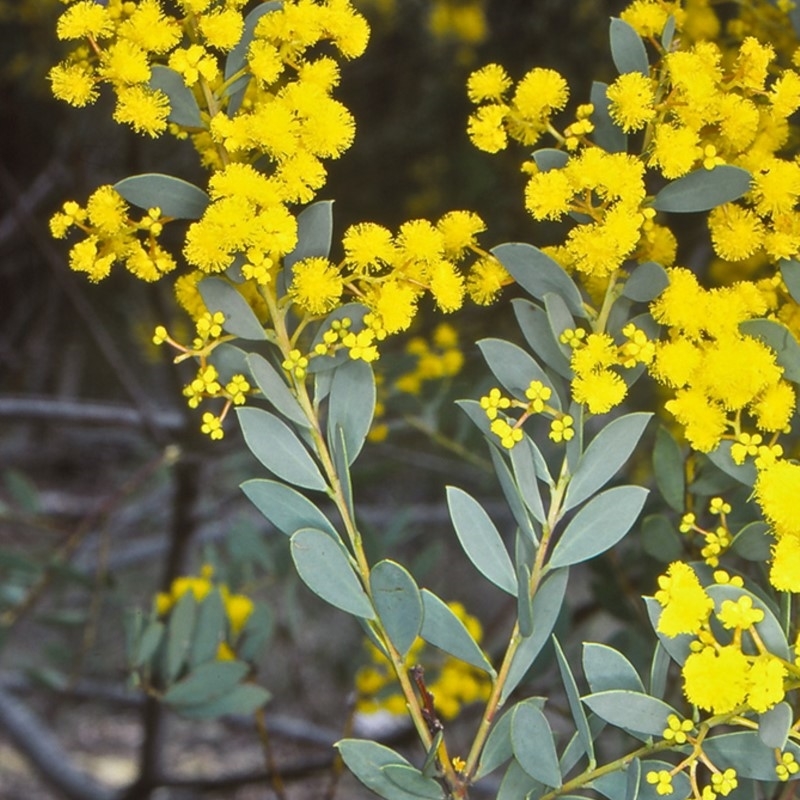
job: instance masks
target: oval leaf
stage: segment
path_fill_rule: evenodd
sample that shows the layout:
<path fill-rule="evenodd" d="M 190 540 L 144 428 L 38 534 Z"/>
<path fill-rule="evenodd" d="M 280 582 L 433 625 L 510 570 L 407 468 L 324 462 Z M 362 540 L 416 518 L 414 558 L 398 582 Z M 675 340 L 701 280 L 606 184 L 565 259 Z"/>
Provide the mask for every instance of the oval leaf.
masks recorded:
<path fill-rule="evenodd" d="M 305 427 L 309 427 L 309 421 L 296 398 L 291 392 L 286 381 L 264 357 L 256 353 L 250 353 L 247 358 L 251 374 L 264 396 L 279 412 L 292 421 Z"/>
<path fill-rule="evenodd" d="M 550 389 L 552 393 L 549 403 L 560 411 L 560 401 L 559 396 L 549 377 L 539 365 L 525 350 L 510 342 L 494 338 L 487 338 L 477 342 L 487 364 L 503 387 L 519 400 L 525 401 L 525 393 L 532 381 L 537 380 Z"/>
<path fill-rule="evenodd" d="M 513 754 L 513 749 L 511 739 L 511 722 L 512 718 L 511 709 L 502 715 L 495 723 L 490 732 L 480 756 L 479 765 L 474 777 L 476 781 L 495 770 L 509 760 Z"/>
<path fill-rule="evenodd" d="M 738 777 L 770 782 L 776 781 L 774 750 L 762 742 L 757 731 L 741 731 L 707 738 L 703 744 L 703 751 L 713 763 L 735 766 Z M 785 752 L 791 752 L 800 762 L 800 746 L 790 740 L 785 744 Z M 800 772 L 791 777 L 796 781 L 800 776 Z"/>
<path fill-rule="evenodd" d="M 200 603 L 197 619 L 196 628 L 190 650 L 189 662 L 193 669 L 206 662 L 216 659 L 219 645 L 225 639 L 227 627 L 227 618 L 219 589 L 214 589 Z"/>
<path fill-rule="evenodd" d="M 787 287 L 792 298 L 796 302 L 800 302 L 800 262 L 794 259 L 784 259 L 780 261 L 780 269 L 783 280 Z"/>
<path fill-rule="evenodd" d="M 553 636 L 553 641 L 559 669 L 566 693 L 570 710 L 580 741 L 591 764 L 595 763 L 595 758 L 592 734 L 586 714 L 581 703 L 579 691 L 574 676 L 557 638 Z"/>
<path fill-rule="evenodd" d="M 245 683 L 237 686 L 230 692 L 220 697 L 205 703 L 194 706 L 180 706 L 180 712 L 182 716 L 194 719 L 211 719 L 226 715 L 252 715 L 255 711 L 264 706 L 271 696 L 267 690 L 253 683 Z"/>
<path fill-rule="evenodd" d="M 511 302 L 519 326 L 529 346 L 546 365 L 550 367 L 563 377 L 569 380 L 573 377 L 568 355 L 554 337 L 550 322 L 545 311 L 527 299 L 521 298 L 514 298 Z"/>
<path fill-rule="evenodd" d="M 197 287 L 209 312 L 214 313 L 220 310 L 225 316 L 224 328 L 227 332 L 244 339 L 262 341 L 267 339 L 264 329 L 249 304 L 233 285 L 220 278 L 206 278 L 199 283 Z"/>
<path fill-rule="evenodd" d="M 623 689 L 645 694 L 645 688 L 636 670 L 627 658 L 617 650 L 607 645 L 595 643 L 584 643 L 582 660 L 585 676 L 593 694 L 610 690 Z"/>
<path fill-rule="evenodd" d="M 648 491 L 642 487 L 632 486 L 622 486 L 609 489 L 597 495 L 584 506 L 569 523 L 555 547 L 549 562 L 550 567 L 561 567 L 585 561 L 604 552 L 622 539 L 635 522 L 644 504 Z"/>
<path fill-rule="evenodd" d="M 561 783 L 561 775 L 558 764 L 558 759 L 553 740 L 553 735 L 548 722 L 541 710 L 534 703 L 522 702 L 512 710 L 511 739 L 514 756 L 528 775 L 550 787 L 559 787 Z"/>
<path fill-rule="evenodd" d="M 669 279 L 665 269 L 658 263 L 651 261 L 641 264 L 633 270 L 624 285 L 622 295 L 635 302 L 650 302 L 660 295 L 669 284 Z"/>
<path fill-rule="evenodd" d="M 441 785 L 431 778 L 425 777 L 420 771 L 410 765 L 398 764 L 387 764 L 380 769 L 391 782 L 412 796 L 429 800 L 444 800 L 444 793 Z"/>
<path fill-rule="evenodd" d="M 569 483 L 564 503 L 564 511 L 573 508 L 595 493 L 613 478 L 629 457 L 639 442 L 646 426 L 652 416 L 652 413 L 632 413 L 613 420 L 600 431 L 585 450 Z"/>
<path fill-rule="evenodd" d="M 715 450 L 706 454 L 710 461 L 723 472 L 749 487 L 754 485 L 756 478 L 756 470 L 752 461 L 746 461 L 742 464 L 735 463 L 731 455 L 732 442 L 728 440 L 721 442 Z M 704 493 L 698 491 L 698 487 L 695 482 L 691 488 L 698 493 Z M 710 494 L 713 492 L 706 492 Z"/>
<path fill-rule="evenodd" d="M 324 491 L 327 485 L 314 461 L 296 434 L 278 417 L 266 411 L 250 407 L 235 409 L 246 443 L 253 454 L 266 468 L 287 482 L 306 488 Z"/>
<path fill-rule="evenodd" d="M 167 626 L 165 661 L 166 682 L 171 682 L 178 675 L 187 659 L 193 636 L 197 615 L 197 603 L 192 592 L 186 592 L 177 602 L 171 612 Z"/>
<path fill-rule="evenodd" d="M 598 146 L 610 153 L 622 153 L 627 152 L 627 135 L 614 122 L 609 113 L 609 101 L 607 95 L 608 84 L 596 81 L 591 84 L 590 101 L 594 109 L 589 119 L 594 124 L 593 139 Z"/>
<path fill-rule="evenodd" d="M 760 562 L 767 561 L 771 558 L 774 541 L 769 525 L 762 521 L 755 521 L 745 526 L 735 535 L 731 544 L 731 549 L 741 557 L 747 560 Z"/>
<path fill-rule="evenodd" d="M 370 584 L 374 606 L 390 640 L 401 656 L 405 656 L 421 631 L 423 615 L 423 606 L 421 594 L 414 579 L 404 567 L 390 560 L 383 560 L 373 567 L 370 574 Z"/>
<path fill-rule="evenodd" d="M 372 605 L 342 547 L 324 532 L 312 529 L 303 529 L 292 535 L 290 544 L 293 561 L 300 577 L 311 590 L 325 601 L 338 608 L 356 616 L 368 619 L 374 619 L 375 615 Z"/>
<path fill-rule="evenodd" d="M 178 706 L 189 705 L 197 705 L 214 700 L 230 692 L 249 672 L 250 668 L 245 662 L 233 661 L 215 661 L 201 665 L 180 681 L 172 685 L 162 698 L 165 703 Z"/>
<path fill-rule="evenodd" d="M 477 570 L 497 586 L 513 596 L 517 595 L 517 583 L 513 566 L 500 535 L 487 513 L 477 501 L 464 491 L 455 487 L 447 486 L 447 502 L 454 528 L 464 551 Z"/>
<path fill-rule="evenodd" d="M 176 177 L 158 173 L 148 173 L 125 178 L 112 186 L 125 200 L 133 205 L 146 210 L 157 207 L 161 210 L 161 215 L 181 219 L 199 219 L 210 202 L 209 196 L 197 186 Z"/>
<path fill-rule="evenodd" d="M 522 641 L 513 658 L 501 695 L 501 705 L 522 680 L 549 639 L 562 607 L 568 581 L 569 569 L 561 569 L 550 573 L 541 584 L 533 599 L 533 634 Z"/>
<path fill-rule="evenodd" d="M 424 611 L 423 623 L 421 631 L 422 638 L 429 643 L 465 662 L 485 671 L 494 677 L 495 672 L 485 655 L 461 621 L 441 599 L 427 589 L 422 589 Z"/>
<path fill-rule="evenodd" d="M 610 22 L 610 43 L 612 58 L 619 73 L 639 72 L 645 76 L 649 76 L 649 64 L 645 47 L 641 37 L 630 24 L 619 18 L 612 18 Z"/>
<path fill-rule="evenodd" d="M 271 523 L 283 534 L 290 536 L 302 528 L 313 528 L 324 531 L 334 539 L 340 541 L 338 533 L 333 525 L 323 513 L 309 499 L 289 486 L 267 479 L 252 479 L 241 484 L 240 488 L 266 518 Z"/>
<path fill-rule="evenodd" d="M 759 715 L 759 737 L 766 746 L 783 750 L 786 744 L 793 722 L 793 709 L 787 702 L 783 701 L 766 712 Z"/>
<path fill-rule="evenodd" d="M 719 165 L 710 170 L 701 168 L 669 183 L 660 190 L 653 201 L 653 207 L 660 211 L 679 213 L 688 213 L 706 211 L 740 197 L 749 190 L 751 178 L 750 173 L 741 168 L 728 165 Z"/>
<path fill-rule="evenodd" d="M 685 471 L 683 454 L 680 446 L 670 432 L 660 425 L 656 433 L 652 459 L 655 480 L 660 492 L 669 506 L 678 513 L 683 513 L 685 505 Z"/>
<path fill-rule="evenodd" d="M 511 452 L 511 461 L 519 493 L 525 505 L 537 521 L 543 524 L 547 520 L 538 483 L 539 473 L 543 460 L 533 440 L 525 434 L 520 442 L 516 443 Z M 541 460 L 537 471 L 537 455 Z"/>
<path fill-rule="evenodd" d="M 596 714 L 610 724 L 628 731 L 654 736 L 661 736 L 666 726 L 668 715 L 677 713 L 670 705 L 659 699 L 640 693 L 627 690 L 611 690 L 597 693 L 583 697 L 583 702 Z"/>
<path fill-rule="evenodd" d="M 335 451 L 337 443 L 330 434 L 340 428 L 344 436 L 348 464 L 352 464 L 360 452 L 372 422 L 375 407 L 376 391 L 374 375 L 370 364 L 360 359 L 356 360 L 351 359 L 336 368 L 330 389 L 327 427 L 331 450 Z"/>
<path fill-rule="evenodd" d="M 572 314 L 582 318 L 586 317 L 580 292 L 574 282 L 557 262 L 538 248 L 524 243 L 506 243 L 493 248 L 491 252 L 524 290 L 537 299 L 543 299 L 545 294 L 552 292 L 561 296 Z"/>
<path fill-rule="evenodd" d="M 304 209 L 297 217 L 298 230 L 296 247 L 292 252 L 284 257 L 284 265 L 288 271 L 296 262 L 308 257 L 320 257 L 327 258 L 330 252 L 333 227 L 333 201 L 317 201 Z"/>
<path fill-rule="evenodd" d="M 406 792 L 391 781 L 383 771 L 383 768 L 389 765 L 400 765 L 411 767 L 407 760 L 391 749 L 372 741 L 351 739 L 343 739 L 335 744 L 346 766 L 361 783 L 381 797 L 391 800 L 414 800 L 415 796 Z"/>
<path fill-rule="evenodd" d="M 151 68 L 150 89 L 161 90 L 169 99 L 170 106 L 169 121 L 181 126 L 195 128 L 202 128 L 203 124 L 198 105 L 193 93 L 187 86 L 179 73 L 167 67 L 154 64 Z"/>

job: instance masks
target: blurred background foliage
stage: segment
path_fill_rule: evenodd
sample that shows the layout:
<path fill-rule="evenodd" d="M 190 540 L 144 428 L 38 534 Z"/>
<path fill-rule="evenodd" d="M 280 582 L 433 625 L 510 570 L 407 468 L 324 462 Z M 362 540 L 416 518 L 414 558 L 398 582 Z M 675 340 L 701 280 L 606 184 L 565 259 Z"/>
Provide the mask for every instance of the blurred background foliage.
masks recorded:
<path fill-rule="evenodd" d="M 73 750 L 82 749 L 74 719 L 106 719 L 96 683 L 87 690 L 92 706 L 81 705 L 74 692 L 88 680 L 120 690 L 127 674 L 122 628 L 124 609 L 147 608 L 154 593 L 208 562 L 237 577 L 237 589 L 268 600 L 273 620 L 273 642 L 261 678 L 275 697 L 269 708 L 335 727 L 345 718 L 354 669 L 367 658 L 358 629 L 341 623 L 291 578 L 283 538 L 268 536 L 237 488 L 256 465 L 232 430 L 223 443 L 211 443 L 196 430 L 200 421 L 184 407 L 179 390 L 186 377 L 149 344 L 154 325 L 168 320 L 178 333 L 181 318 L 166 287 L 131 282 L 121 272 L 94 286 L 67 269 L 65 246 L 50 239 L 46 220 L 67 199 L 84 200 L 98 185 L 147 171 L 163 171 L 204 184 L 190 148 L 167 136 L 155 141 L 137 137 L 111 120 L 110 96 L 81 111 L 52 100 L 45 75 L 64 52 L 53 31 L 62 6 L 57 0 L 0 0 L 0 115 L 3 133 L 0 169 L 0 423 L 0 705 L 5 692 L 24 699 Z M 557 69 L 570 83 L 572 106 L 588 98 L 591 81 L 613 79 L 607 20 L 626 5 L 620 0 L 358 0 L 373 29 L 367 55 L 345 66 L 338 96 L 354 113 L 358 127 L 355 145 L 333 164 L 321 199 L 334 198 L 336 231 L 365 219 L 395 228 L 408 218 L 437 218 L 452 208 L 475 210 L 488 225 L 480 240 L 487 249 L 503 241 L 550 243 L 546 226 L 535 227 L 523 208 L 519 150 L 489 156 L 471 147 L 464 128 L 470 108 L 464 87 L 470 70 L 500 61 L 516 80 L 535 65 Z M 389 438 L 368 448 L 356 467 L 356 484 L 371 557 L 394 554 L 438 594 L 468 602 L 484 624 L 488 650 L 500 641 L 514 610 L 466 578 L 468 567 L 449 555 L 453 543 L 442 486 L 455 482 L 482 497 L 497 496 L 481 444 L 451 404 L 454 397 L 478 397 L 489 382 L 473 341 L 487 335 L 516 338 L 508 293 L 491 309 L 464 309 L 455 320 L 467 363 L 464 373 L 400 405 Z M 642 613 L 633 599 L 646 590 L 660 566 L 631 545 L 592 565 L 584 589 L 571 597 L 573 624 L 592 628 L 602 605 L 619 632 Z M 152 705 L 142 708 L 125 694 L 132 735 L 120 748 L 127 754 L 110 783 L 140 778 L 138 798 L 167 781 L 151 764 L 167 723 Z M 48 797 L 14 758 L 9 744 L 28 752 L 13 731 L 0 724 L 0 774 L 6 765 L 19 797 Z M 389 376 L 405 371 L 400 338 L 380 364 Z M 431 333 L 442 317 L 431 308 L 408 337 Z M 509 515 L 500 502 L 486 504 L 500 522 Z M 437 429 L 458 444 L 445 448 L 430 434 Z"/>

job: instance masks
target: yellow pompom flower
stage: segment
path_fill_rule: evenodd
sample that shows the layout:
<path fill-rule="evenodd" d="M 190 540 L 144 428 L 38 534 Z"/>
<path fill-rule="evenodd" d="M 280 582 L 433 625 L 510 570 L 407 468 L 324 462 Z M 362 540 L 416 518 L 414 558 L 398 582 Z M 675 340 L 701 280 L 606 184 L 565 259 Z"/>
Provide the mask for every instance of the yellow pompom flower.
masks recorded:
<path fill-rule="evenodd" d="M 664 177 L 671 180 L 681 177 L 690 171 L 702 155 L 699 138 L 697 132 L 687 126 L 666 124 L 661 124 L 656 127 L 654 136 L 651 163 L 659 168 Z"/>
<path fill-rule="evenodd" d="M 94 102 L 98 96 L 94 73 L 90 66 L 84 62 L 71 63 L 63 63 L 52 67 L 48 74 L 52 92 L 55 97 L 66 102 L 75 107 L 83 107 Z"/>
<path fill-rule="evenodd" d="M 779 537 L 790 535 L 800 538 L 800 517 L 797 512 L 797 499 L 800 494 L 800 465 L 786 460 L 779 460 L 770 466 L 759 471 L 754 487 L 755 496 L 766 519 L 772 526 Z"/>
<path fill-rule="evenodd" d="M 655 593 L 655 598 L 663 608 L 657 627 L 658 631 L 671 637 L 681 634 L 696 634 L 707 620 L 714 606 L 713 601 L 707 594 L 701 585 L 694 571 L 689 565 L 682 562 L 673 562 L 668 568 L 666 574 L 658 578 L 659 590 Z"/>
<path fill-rule="evenodd" d="M 200 33 L 205 37 L 208 44 L 223 51 L 229 51 L 238 43 L 241 38 L 244 26 L 243 16 L 236 10 L 228 8 L 204 14 L 200 17 L 199 24 Z"/>
<path fill-rule="evenodd" d="M 573 380 L 571 385 L 573 398 L 577 402 L 585 405 L 591 414 L 605 414 L 624 400 L 627 393 L 627 387 L 623 379 L 616 373 L 610 370 L 603 369 L 576 376 Z"/>
<path fill-rule="evenodd" d="M 380 318 L 387 333 L 391 334 L 407 329 L 410 325 L 416 312 L 418 293 L 410 286 L 397 280 L 387 280 L 381 284 L 376 297 L 371 301 L 370 305 Z"/>
<path fill-rule="evenodd" d="M 732 203 L 727 203 L 712 210 L 707 219 L 715 252 L 721 257 L 729 261 L 741 261 L 753 255 L 762 245 L 765 231 L 761 219 L 751 210 Z"/>
<path fill-rule="evenodd" d="M 451 211 L 442 216 L 436 224 L 436 228 L 442 234 L 445 255 L 450 259 L 457 260 L 461 258 L 467 250 L 475 245 L 476 236 L 487 229 L 482 219 L 476 213 L 469 211 Z"/>
<path fill-rule="evenodd" d="M 609 102 L 609 112 L 613 120 L 627 133 L 633 132 L 641 129 L 655 117 L 655 94 L 652 82 L 650 78 L 638 72 L 622 73 L 608 88 L 607 95 Z"/>
<path fill-rule="evenodd" d="M 504 68 L 496 63 L 492 63 L 472 72 L 468 79 L 467 86 L 467 93 L 470 100 L 476 104 L 488 101 L 500 102 L 511 85 L 511 80 Z"/>
<path fill-rule="evenodd" d="M 97 230 L 100 234 L 110 237 L 117 235 L 127 228 L 127 205 L 123 198 L 109 185 L 104 185 L 95 190 L 87 202 L 87 209 L 89 221 Z"/>
<path fill-rule="evenodd" d="M 786 668 L 780 659 L 770 654 L 765 654 L 756 657 L 751 665 L 748 677 L 748 695 L 747 699 L 749 706 L 759 713 L 764 713 L 782 701 L 785 695 L 784 680 L 787 674 Z"/>
<path fill-rule="evenodd" d="M 77 40 L 92 37 L 96 39 L 101 39 L 110 35 L 114 29 L 114 23 L 108 8 L 95 2 L 95 0 L 81 0 L 69 7 L 59 18 L 56 29 L 57 36 L 61 40 Z"/>
<path fill-rule="evenodd" d="M 396 250 L 391 232 L 383 226 L 373 223 L 365 222 L 350 226 L 344 233 L 342 244 L 345 252 L 345 259 L 348 264 L 358 270 L 371 271 L 376 271 L 392 263 L 396 255 Z"/>
<path fill-rule="evenodd" d="M 728 713 L 744 703 L 747 697 L 749 664 L 747 658 L 737 646 L 730 645 L 717 648 L 710 646 L 689 655 L 682 669 L 684 680 L 684 692 L 690 703 L 715 714 Z"/>
<path fill-rule="evenodd" d="M 577 189 L 573 184 L 568 173 L 560 169 L 554 169 L 544 172 L 538 172 L 531 177 L 525 188 L 525 206 L 535 220 L 557 220 L 564 216 L 570 209 L 571 202 Z"/>
<path fill-rule="evenodd" d="M 543 121 L 555 111 L 560 110 L 565 106 L 569 97 L 569 90 L 565 79 L 555 70 L 537 67 L 527 73 L 518 84 L 513 96 L 513 103 L 518 112 L 526 119 L 530 120 Z"/>
<path fill-rule="evenodd" d="M 468 135 L 474 146 L 485 152 L 496 153 L 506 148 L 508 140 L 507 132 L 504 125 L 508 110 L 507 106 L 498 104 L 483 105 L 469 117 L 467 131 Z"/>
<path fill-rule="evenodd" d="M 311 314 L 318 315 L 326 313 L 334 308 L 340 300 L 344 286 L 344 282 L 340 271 L 326 259 L 321 257 L 313 257 L 301 260 L 294 265 L 292 282 L 289 288 L 289 293 L 292 298 L 302 309 Z"/>
<path fill-rule="evenodd" d="M 471 299 L 478 305 L 488 305 L 495 302 L 503 287 L 512 282 L 511 277 L 499 261 L 491 255 L 480 259 L 473 265 L 467 278 L 466 289 Z"/>
<path fill-rule="evenodd" d="M 450 313 L 459 309 L 463 305 L 464 287 L 464 279 L 451 262 L 441 259 L 430 267 L 430 291 L 438 307 L 445 313 Z"/>
<path fill-rule="evenodd" d="M 140 85 L 135 85 L 118 90 L 117 105 L 112 117 L 118 122 L 128 124 L 137 132 L 146 134 L 155 138 L 167 129 L 167 118 L 170 112 L 170 104 L 168 96 L 160 90 L 152 90 Z"/>
<path fill-rule="evenodd" d="M 772 551 L 772 562 L 770 570 L 769 579 L 773 587 L 779 591 L 783 591 L 795 593 L 800 593 L 800 537 L 793 534 L 780 536 Z"/>

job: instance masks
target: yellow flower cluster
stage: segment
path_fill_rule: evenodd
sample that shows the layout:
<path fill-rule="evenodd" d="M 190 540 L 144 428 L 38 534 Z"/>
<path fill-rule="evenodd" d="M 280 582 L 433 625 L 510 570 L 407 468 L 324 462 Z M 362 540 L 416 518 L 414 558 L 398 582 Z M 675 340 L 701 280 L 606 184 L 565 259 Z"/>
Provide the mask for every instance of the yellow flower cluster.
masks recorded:
<path fill-rule="evenodd" d="M 739 323 L 765 315 L 768 300 L 755 284 L 746 282 L 711 290 L 702 289 L 692 271 L 682 268 L 669 269 L 670 284 L 650 308 L 655 320 L 667 327 L 667 339 L 657 344 L 650 372 L 661 383 L 675 390 L 675 396 L 664 406 L 681 424 L 692 447 L 701 452 L 713 451 L 724 436 L 734 437 L 741 433 L 742 414 L 747 413 L 758 430 L 767 434 L 783 431 L 796 410 L 795 388 L 782 377 L 783 369 L 776 363 L 775 352 L 758 340 L 739 331 Z"/>
<path fill-rule="evenodd" d="M 659 579 L 659 590 L 655 596 L 662 608 L 657 629 L 666 636 L 689 634 L 695 637 L 691 652 L 683 666 L 684 691 L 689 702 L 714 714 L 751 710 L 763 713 L 784 699 L 786 680 L 796 681 L 800 674 L 796 665 L 777 656 L 769 651 L 754 627 L 764 619 L 764 612 L 755 606 L 752 596 L 743 591 L 736 601 L 726 599 L 715 611 L 715 604 L 702 585 L 692 567 L 682 562 L 674 562 Z M 741 587 L 741 579 L 731 579 L 725 574 L 715 574 L 715 580 Z M 724 630 L 733 631 L 728 641 L 720 641 L 719 629 L 712 621 L 712 615 Z"/>
<path fill-rule="evenodd" d="M 222 312 L 209 313 L 205 311 L 196 322 L 197 335 L 190 347 L 184 346 L 170 336 L 166 328 L 160 325 L 156 327 L 152 340 L 157 345 L 167 343 L 180 353 L 174 359 L 176 363 L 192 357 L 197 359 L 198 369 L 196 377 L 182 389 L 190 408 L 196 409 L 204 399 L 224 399 L 224 405 L 220 414 L 216 415 L 211 412 L 205 412 L 202 418 L 201 431 L 213 440 L 218 440 L 224 438 L 223 422 L 232 406 L 244 404 L 247 396 L 254 391 L 243 374 L 234 374 L 226 383 L 222 383 L 216 367 L 208 361 L 208 357 L 218 345 L 233 337 L 223 335 L 222 326 L 226 318 Z"/>
<path fill-rule="evenodd" d="M 449 655 L 438 660 L 426 649 L 423 639 L 417 638 L 405 658 L 405 664 L 408 669 L 421 664 L 425 669 L 426 687 L 433 696 L 437 715 L 443 720 L 450 720 L 456 717 L 464 705 L 487 699 L 491 690 L 491 680 L 486 673 Z M 397 689 L 397 680 L 388 659 L 370 642 L 365 642 L 369 653 L 370 663 L 360 668 L 356 674 L 357 710 L 363 713 L 373 713 L 381 709 L 396 715 L 404 715 L 407 711 L 405 698 Z M 483 634 L 480 622 L 466 611 L 462 603 L 452 602 L 447 605 L 465 626 L 475 641 L 480 644 Z"/>
<path fill-rule="evenodd" d="M 155 598 L 155 609 L 160 618 L 167 617 L 177 602 L 190 591 L 199 605 L 215 589 L 219 590 L 228 623 L 228 633 L 225 639 L 219 643 L 217 654 L 218 660 L 231 660 L 236 658 L 236 640 L 246 624 L 254 609 L 253 601 L 245 595 L 231 593 L 226 584 L 213 582 L 214 569 L 207 564 L 202 567 L 199 576 L 184 576 L 174 579 L 168 592 L 159 592 Z"/>
<path fill-rule="evenodd" d="M 152 282 L 175 269 L 176 264 L 172 256 L 157 242 L 164 224 L 170 220 L 161 216 L 160 208 L 152 208 L 136 220 L 131 218 L 128 205 L 111 185 L 103 185 L 94 191 L 84 207 L 73 201 L 67 201 L 50 220 L 51 235 L 59 239 L 64 238 L 73 226 L 83 232 L 87 237 L 71 248 L 69 259 L 70 267 L 76 271 L 86 273 L 90 280 L 96 282 L 108 276 L 114 263 L 122 263 L 131 274 L 143 281 Z"/>
<path fill-rule="evenodd" d="M 525 401 L 505 396 L 501 392 L 497 387 L 492 388 L 489 393 L 480 399 L 480 405 L 490 422 L 490 429 L 499 439 L 502 446 L 507 449 L 511 449 L 523 439 L 523 425 L 532 415 L 541 414 L 551 419 L 549 437 L 555 443 L 566 442 L 572 439 L 575 433 L 573 418 L 547 403 L 552 395 L 552 389 L 538 380 L 532 380 L 525 392 Z M 510 408 L 518 409 L 522 412 L 518 418 L 514 419 L 499 412 Z"/>

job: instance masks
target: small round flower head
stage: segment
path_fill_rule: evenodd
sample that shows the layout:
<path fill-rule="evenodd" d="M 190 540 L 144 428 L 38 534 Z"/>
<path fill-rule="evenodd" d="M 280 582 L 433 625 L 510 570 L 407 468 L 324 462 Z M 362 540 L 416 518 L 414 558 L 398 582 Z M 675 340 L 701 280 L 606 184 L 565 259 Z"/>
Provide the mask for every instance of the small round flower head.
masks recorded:
<path fill-rule="evenodd" d="M 467 91 L 469 99 L 476 104 L 488 101 L 500 102 L 511 85 L 511 80 L 503 67 L 493 63 L 474 71 L 468 78 Z"/>
<path fill-rule="evenodd" d="M 344 285 L 343 279 L 338 269 L 325 258 L 313 257 L 302 260 L 293 266 L 293 277 L 289 292 L 294 301 L 304 310 L 313 315 L 323 314 L 333 309 L 338 303 L 341 297 Z"/>
<path fill-rule="evenodd" d="M 621 127 L 624 132 L 628 133 L 636 131 L 642 128 L 655 117 L 655 94 L 652 82 L 650 78 L 638 72 L 629 72 L 621 74 L 608 88 L 607 95 L 610 102 L 609 112 L 615 123 Z"/>
<path fill-rule="evenodd" d="M 707 620 L 714 604 L 701 585 L 695 573 L 689 565 L 679 561 L 669 566 L 665 575 L 660 576 L 658 580 L 659 589 L 656 593 L 655 598 L 663 608 L 658 624 L 658 631 L 672 637 L 685 633 L 696 633 Z"/>

